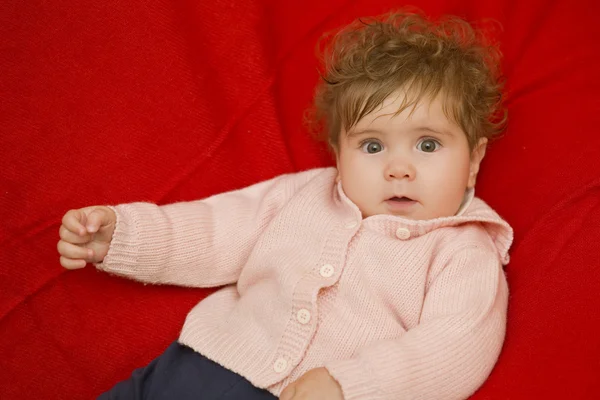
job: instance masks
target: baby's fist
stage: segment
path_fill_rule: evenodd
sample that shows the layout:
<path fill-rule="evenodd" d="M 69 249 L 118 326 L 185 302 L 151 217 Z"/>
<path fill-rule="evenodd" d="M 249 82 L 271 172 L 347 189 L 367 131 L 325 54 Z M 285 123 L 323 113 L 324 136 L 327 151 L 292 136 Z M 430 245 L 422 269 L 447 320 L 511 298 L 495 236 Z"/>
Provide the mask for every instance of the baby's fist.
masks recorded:
<path fill-rule="evenodd" d="M 91 262 L 98 263 L 103 261 L 108 251 L 111 240 L 114 232 L 116 221 L 116 215 L 112 209 L 104 206 L 93 206 L 80 209 L 70 210 L 64 215 L 59 232 L 60 239 L 57 245 L 57 248 L 60 255 L 60 262 L 62 266 L 68 269 L 77 269 L 85 267 L 86 263 Z"/>
<path fill-rule="evenodd" d="M 280 395 L 279 400 L 343 400 L 343 393 L 341 388 L 337 381 L 331 376 L 326 368 L 320 367 L 308 371 L 297 380 L 286 387 Z"/>

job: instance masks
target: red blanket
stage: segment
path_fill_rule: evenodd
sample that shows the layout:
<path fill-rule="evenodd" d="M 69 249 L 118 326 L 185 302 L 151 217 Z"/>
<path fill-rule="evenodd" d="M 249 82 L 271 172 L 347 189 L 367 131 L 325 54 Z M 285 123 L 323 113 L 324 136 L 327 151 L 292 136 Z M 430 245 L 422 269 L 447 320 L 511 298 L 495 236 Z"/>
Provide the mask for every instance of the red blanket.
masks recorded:
<path fill-rule="evenodd" d="M 206 290 L 145 286 L 97 272 L 91 267 L 70 273 L 59 266 L 56 245 L 61 217 L 69 208 L 143 200 L 161 203 L 193 199 L 246 185 L 281 173 L 332 164 L 324 146 L 313 142 L 302 125 L 303 110 L 309 105 L 317 76 L 314 49 L 318 35 L 364 15 L 379 14 L 399 4 L 388 0 L 314 0 L 292 1 L 227 0 L 193 1 L 141 0 L 121 1 L 59 0 L 40 2 L 6 0 L 0 3 L 0 390 L 0 399 L 90 399 L 156 356 L 177 336 L 187 311 L 210 292 Z M 481 399 L 559 398 L 580 399 L 600 398 L 600 177 L 600 28 L 598 3 L 592 0 L 414 1 L 428 14 L 452 13 L 472 20 L 487 17 L 500 21 L 510 120 L 505 136 L 488 150 L 476 192 L 512 224 L 517 233 L 507 274 L 511 289 L 507 337 L 503 352 L 489 380 L 473 397 Z"/>

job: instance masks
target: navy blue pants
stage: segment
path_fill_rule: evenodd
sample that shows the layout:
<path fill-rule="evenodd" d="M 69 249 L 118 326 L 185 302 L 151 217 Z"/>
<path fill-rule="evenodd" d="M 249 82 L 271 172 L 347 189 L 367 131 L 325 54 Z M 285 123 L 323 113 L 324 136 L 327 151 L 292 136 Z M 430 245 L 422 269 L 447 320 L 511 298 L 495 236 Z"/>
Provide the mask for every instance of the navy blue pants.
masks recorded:
<path fill-rule="evenodd" d="M 134 370 L 130 379 L 118 383 L 109 391 L 99 396 L 99 400 L 144 399 L 150 400 L 169 399 L 186 400 L 190 399 L 257 400 L 273 400 L 278 399 L 268 391 L 254 387 L 249 381 L 237 374 L 204 357 L 190 348 L 175 342 L 169 346 L 163 354 L 151 362 L 148 366 Z"/>

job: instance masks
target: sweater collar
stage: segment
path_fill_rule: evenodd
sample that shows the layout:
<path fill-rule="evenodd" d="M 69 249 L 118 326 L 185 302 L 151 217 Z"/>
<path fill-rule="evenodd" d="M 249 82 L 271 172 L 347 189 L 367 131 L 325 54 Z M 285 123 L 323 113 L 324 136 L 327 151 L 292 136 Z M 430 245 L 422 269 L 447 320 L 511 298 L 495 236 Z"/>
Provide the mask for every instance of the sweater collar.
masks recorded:
<path fill-rule="evenodd" d="M 430 232 L 441 228 L 471 224 L 479 224 L 484 227 L 494 244 L 502 263 L 506 265 L 509 261 L 508 251 L 513 241 L 513 231 L 509 224 L 505 221 L 486 203 L 475 196 L 474 189 L 468 189 L 456 215 L 426 220 L 413 220 L 398 216 L 382 214 L 368 217 L 363 219 L 359 209 L 344 193 L 341 182 L 336 184 L 336 192 L 340 201 L 352 210 L 355 217 L 364 227 L 381 233 L 399 240 L 409 240 L 426 234 Z"/>

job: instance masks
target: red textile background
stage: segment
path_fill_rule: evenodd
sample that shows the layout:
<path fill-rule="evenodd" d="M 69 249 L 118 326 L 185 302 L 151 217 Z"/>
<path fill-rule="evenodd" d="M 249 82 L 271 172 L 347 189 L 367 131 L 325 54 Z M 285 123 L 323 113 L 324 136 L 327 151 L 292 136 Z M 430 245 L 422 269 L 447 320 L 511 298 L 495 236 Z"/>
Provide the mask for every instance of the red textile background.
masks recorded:
<path fill-rule="evenodd" d="M 319 35 L 361 16 L 378 14 L 399 5 L 389 0 L 321 0 L 287 1 L 231 0 L 29 1 L 5 0 L 0 3 L 0 393 L 1 399 L 90 399 L 156 356 L 177 336 L 187 311 L 210 292 L 203 290 L 145 286 L 97 272 L 92 267 L 68 273 L 59 266 L 56 245 L 61 217 L 69 208 L 143 200 L 164 203 L 198 198 L 229 189 L 238 188 L 281 173 L 332 164 L 323 146 L 313 142 L 302 125 L 302 112 L 309 104 L 317 78 L 314 46 Z M 516 232 L 511 264 L 506 269 L 511 289 L 507 338 L 501 358 L 486 384 L 473 396 L 477 399 L 600 398 L 600 130 L 600 45 L 600 6 L 594 0 L 468 1 L 421 0 L 413 3 L 429 14 L 453 13 L 472 20 L 488 17 L 499 20 L 511 122 L 504 138 L 489 148 L 476 192 L 512 224 Z"/>

